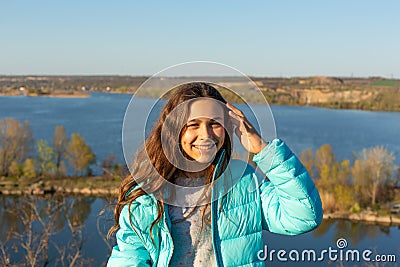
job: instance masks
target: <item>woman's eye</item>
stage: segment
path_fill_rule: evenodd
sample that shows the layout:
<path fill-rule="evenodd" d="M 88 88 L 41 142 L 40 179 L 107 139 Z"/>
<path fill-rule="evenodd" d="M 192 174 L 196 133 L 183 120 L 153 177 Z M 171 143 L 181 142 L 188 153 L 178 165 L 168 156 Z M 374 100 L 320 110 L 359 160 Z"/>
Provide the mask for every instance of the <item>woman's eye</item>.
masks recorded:
<path fill-rule="evenodd" d="M 185 127 L 189 127 L 188 128 L 190 127 L 191 128 L 197 127 L 199 125 L 197 124 L 189 124 Z"/>
<path fill-rule="evenodd" d="M 213 122 L 209 124 L 213 127 L 219 127 L 222 125 L 218 122 Z"/>

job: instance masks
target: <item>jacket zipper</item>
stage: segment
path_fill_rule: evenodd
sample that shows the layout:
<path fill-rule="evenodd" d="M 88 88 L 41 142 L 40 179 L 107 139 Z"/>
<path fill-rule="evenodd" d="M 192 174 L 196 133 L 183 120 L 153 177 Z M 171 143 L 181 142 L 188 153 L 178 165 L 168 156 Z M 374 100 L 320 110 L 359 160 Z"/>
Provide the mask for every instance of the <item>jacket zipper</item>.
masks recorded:
<path fill-rule="evenodd" d="M 167 216 L 169 221 L 168 206 L 168 205 L 164 203 L 164 227 L 167 231 L 167 237 L 169 237 L 169 240 L 172 240 L 172 236 L 170 234 L 170 230 L 167 223 Z M 173 254 L 174 246 L 173 242 L 170 242 L 172 246 L 172 252 L 171 250 L 168 256 L 167 263 L 167 265 L 168 267 Z"/>
<path fill-rule="evenodd" d="M 221 253 L 218 250 L 216 246 L 217 242 L 218 235 L 217 226 L 217 216 L 218 202 L 216 199 L 212 204 L 212 214 L 211 212 L 212 220 L 212 231 L 213 247 L 216 260 L 216 266 L 223 266 L 222 257 Z"/>
<path fill-rule="evenodd" d="M 219 241 L 218 232 L 218 199 L 214 201 L 214 188 L 213 186 L 211 195 L 212 199 L 212 207 L 211 211 L 212 223 L 211 225 L 212 229 L 212 234 L 213 248 L 216 260 L 216 266 L 223 266 L 222 256 L 220 252 L 216 247 L 217 241 L 217 237 Z M 214 172 L 212 181 L 214 181 L 216 175 L 219 171 L 220 165 L 223 157 L 225 153 L 225 151 L 223 150 L 217 163 L 216 168 Z"/>

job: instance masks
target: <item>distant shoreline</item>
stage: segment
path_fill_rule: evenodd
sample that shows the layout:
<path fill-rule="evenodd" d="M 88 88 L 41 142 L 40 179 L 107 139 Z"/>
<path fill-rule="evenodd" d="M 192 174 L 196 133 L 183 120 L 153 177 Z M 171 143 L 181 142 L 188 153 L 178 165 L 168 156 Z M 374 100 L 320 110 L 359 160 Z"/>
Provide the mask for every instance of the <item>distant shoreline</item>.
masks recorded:
<path fill-rule="evenodd" d="M 229 101 L 235 103 L 265 104 L 265 99 L 272 105 L 303 106 L 311 106 L 335 109 L 343 109 L 377 111 L 389 111 L 400 112 L 400 79 L 391 79 L 380 77 L 358 78 L 346 77 L 310 76 L 308 77 L 276 78 L 260 77 L 249 77 L 252 82 L 243 82 L 239 77 L 217 77 L 219 89 L 234 89 L 234 93 L 230 90 L 221 90 L 221 94 Z M 177 84 L 192 81 L 194 77 L 159 77 L 159 80 L 154 80 L 154 86 L 145 86 L 148 90 L 136 91 L 143 86 L 149 77 L 141 76 L 34 76 L 0 76 L 0 95 L 18 95 L 23 94 L 31 96 L 71 98 L 89 97 L 92 92 L 131 94 L 137 93 L 143 97 L 158 97 L 166 92 L 159 88 L 160 84 L 172 88 Z M 213 82 L 216 77 L 201 77 L 201 80 Z"/>
<path fill-rule="evenodd" d="M 37 97 L 57 98 L 87 98 L 91 96 L 90 93 L 83 93 L 75 92 L 73 93 L 54 93 L 44 94 L 28 93 L 30 94 L 22 93 L 0 93 L 0 96 L 18 96 Z"/>

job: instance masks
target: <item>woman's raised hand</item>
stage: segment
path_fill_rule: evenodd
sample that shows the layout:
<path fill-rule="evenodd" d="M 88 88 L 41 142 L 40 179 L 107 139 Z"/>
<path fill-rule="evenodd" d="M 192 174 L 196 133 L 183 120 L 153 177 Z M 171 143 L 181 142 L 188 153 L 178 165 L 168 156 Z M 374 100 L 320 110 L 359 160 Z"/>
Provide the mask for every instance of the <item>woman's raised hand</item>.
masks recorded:
<path fill-rule="evenodd" d="M 229 114 L 231 118 L 232 123 L 236 126 L 235 129 L 235 133 L 238 137 L 243 146 L 248 152 L 256 154 L 260 152 L 267 144 L 260 136 L 255 129 L 247 119 L 244 115 L 242 111 L 238 109 L 229 103 L 225 105 L 230 109 Z"/>

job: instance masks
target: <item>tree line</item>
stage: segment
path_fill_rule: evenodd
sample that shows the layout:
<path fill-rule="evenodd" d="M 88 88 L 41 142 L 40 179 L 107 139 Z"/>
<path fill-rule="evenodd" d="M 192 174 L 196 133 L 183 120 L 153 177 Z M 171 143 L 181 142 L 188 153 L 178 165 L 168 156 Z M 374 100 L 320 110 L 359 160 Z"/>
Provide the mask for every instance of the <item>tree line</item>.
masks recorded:
<path fill-rule="evenodd" d="M 315 151 L 310 149 L 304 150 L 301 154 L 300 159 L 305 166 L 315 182 L 321 196 L 325 212 L 357 212 L 362 209 L 369 208 L 375 210 L 379 210 L 384 204 L 397 199 L 395 195 L 400 179 L 400 168 L 395 165 L 395 157 L 393 152 L 389 152 L 385 147 L 379 146 L 363 149 L 361 152 L 353 153 L 354 159 L 352 162 L 347 159 L 340 161 L 336 157 L 332 148 L 329 144 L 325 144 Z"/>
<path fill-rule="evenodd" d="M 91 171 L 90 166 L 96 162 L 96 157 L 89 145 L 87 145 L 85 139 L 78 133 L 73 133 L 68 137 L 63 126 L 56 126 L 54 132 L 52 141 L 40 140 L 35 145 L 31 127 L 27 121 L 21 123 L 17 120 L 12 118 L 6 118 L 0 121 L 0 176 L 9 177 L 24 177 L 28 178 L 43 177 L 62 177 L 68 175 L 67 162 L 72 169 L 75 176 L 82 175 L 90 175 Z"/>

